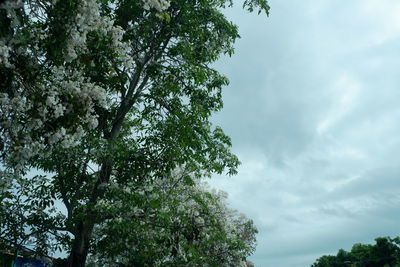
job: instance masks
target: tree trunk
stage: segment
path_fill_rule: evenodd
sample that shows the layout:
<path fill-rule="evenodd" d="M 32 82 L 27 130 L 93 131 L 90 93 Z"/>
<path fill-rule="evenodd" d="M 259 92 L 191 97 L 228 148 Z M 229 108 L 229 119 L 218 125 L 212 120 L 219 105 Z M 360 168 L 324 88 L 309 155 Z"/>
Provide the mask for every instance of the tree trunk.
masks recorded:
<path fill-rule="evenodd" d="M 93 222 L 87 222 L 81 221 L 78 225 L 74 240 L 73 241 L 71 252 L 68 259 L 68 267 L 84 267 L 86 262 L 87 257 L 90 244 L 90 240 L 94 224 Z"/>
<path fill-rule="evenodd" d="M 74 238 L 70 254 L 68 261 L 68 267 L 84 267 L 86 262 L 87 257 L 90 246 L 90 241 L 95 224 L 95 216 L 91 211 L 86 211 L 84 217 L 76 225 L 76 229 L 74 233 Z M 101 183 L 109 181 L 111 175 L 112 165 L 112 160 L 108 158 L 104 160 L 101 168 L 98 180 L 97 180 L 90 198 L 88 203 L 85 205 L 90 206 L 94 206 L 98 199 L 102 194 L 101 189 L 99 192 L 99 187 Z"/>

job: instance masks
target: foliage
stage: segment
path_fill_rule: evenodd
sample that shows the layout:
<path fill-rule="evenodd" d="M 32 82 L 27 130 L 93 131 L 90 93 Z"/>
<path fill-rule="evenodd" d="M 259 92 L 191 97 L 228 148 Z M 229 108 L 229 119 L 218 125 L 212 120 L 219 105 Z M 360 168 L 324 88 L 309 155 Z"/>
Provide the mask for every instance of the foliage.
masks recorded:
<path fill-rule="evenodd" d="M 27 179 L 14 180 L 9 190 L 1 195 L 0 219 L 0 241 L 14 249 L 14 254 L 18 254 L 18 251 L 28 246 L 34 250 L 36 254 L 40 256 L 47 255 L 49 251 L 62 249 L 61 244 L 70 238 L 66 234 L 57 233 L 57 227 L 63 219 L 63 215 L 54 205 L 54 201 L 51 196 L 51 187 L 46 177 L 38 175 Z"/>
<path fill-rule="evenodd" d="M 117 261 L 119 266 L 186 266 L 190 264 L 194 266 L 240 266 L 244 259 L 253 252 L 255 245 L 255 235 L 257 231 L 252 222 L 243 216 L 228 208 L 224 200 L 226 196 L 223 192 L 210 191 L 205 183 L 200 180 L 196 180 L 194 185 L 183 182 L 190 174 L 182 171 L 175 171 L 170 179 L 158 180 L 144 188 L 139 188 L 134 191 L 114 188 L 111 190 L 119 190 L 120 198 L 136 198 L 130 202 L 138 205 L 124 205 L 125 200 L 118 203 L 100 203 L 98 208 L 108 211 L 107 219 L 95 229 L 96 242 L 93 247 L 91 260 L 95 266 L 116 266 Z M 115 236 L 125 237 L 116 241 Z"/>
<path fill-rule="evenodd" d="M 185 179 L 186 192 L 196 192 L 196 179 L 225 171 L 229 174 L 235 174 L 239 161 L 230 151 L 231 141 L 220 128 L 211 124 L 208 118 L 222 108 L 221 89 L 229 80 L 210 66 L 222 54 L 232 54 L 234 41 L 239 37 L 237 27 L 225 18 L 220 9 L 233 4 L 228 0 L 142 0 L 41 0 L 17 1 L 0 1 L 0 151 L 1 235 L 11 238 L 21 245 L 28 240 L 43 253 L 62 247 L 70 251 L 69 266 L 84 266 L 87 255 L 93 244 L 100 245 L 101 239 L 94 239 L 93 231 L 112 231 L 107 225 L 109 217 L 119 211 L 120 206 L 130 210 L 134 207 L 141 210 L 171 206 L 178 198 L 168 198 L 158 182 L 164 181 L 170 185 L 176 170 L 181 168 L 190 173 Z M 265 0 L 251 0 L 244 3 L 250 12 L 258 7 L 268 13 L 269 8 Z M 154 217 L 168 229 L 174 225 L 170 220 L 176 213 L 160 213 Z M 215 239 L 231 242 L 240 256 L 249 249 L 237 240 L 221 236 Z M 137 219 L 126 226 L 137 234 L 151 230 L 141 226 Z M 192 231 L 192 217 L 185 217 L 181 231 Z M 197 203 L 209 194 L 200 191 L 189 197 Z M 209 207 L 220 207 L 217 197 L 211 195 Z M 153 198 L 138 193 L 145 191 L 154 186 Z M 110 210 L 99 208 L 103 203 L 112 203 Z M 213 221 L 215 227 L 225 221 L 221 218 Z M 27 175 L 30 171 L 42 173 L 33 177 Z M 115 247 L 123 236 L 115 237 Z M 136 193 L 124 196 L 122 190 Z M 184 251 L 191 250 L 188 242 Z M 18 215 L 12 216 L 11 209 Z"/>
<path fill-rule="evenodd" d="M 400 238 L 381 237 L 375 239 L 376 243 L 374 245 L 354 244 L 350 252 L 340 249 L 336 256 L 329 255 L 325 255 L 316 260 L 312 267 L 339 267 L 343 266 L 364 267 L 389 267 L 400 266 Z"/>

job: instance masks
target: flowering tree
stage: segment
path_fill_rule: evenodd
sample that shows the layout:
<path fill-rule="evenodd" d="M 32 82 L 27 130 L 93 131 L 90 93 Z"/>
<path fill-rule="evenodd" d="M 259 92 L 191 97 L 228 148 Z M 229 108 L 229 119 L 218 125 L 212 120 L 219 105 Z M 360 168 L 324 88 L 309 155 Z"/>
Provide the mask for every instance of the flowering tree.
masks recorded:
<path fill-rule="evenodd" d="M 97 208 L 102 210 L 102 214 L 108 214 L 108 218 L 96 227 L 95 232 L 96 240 L 92 250 L 91 262 L 96 266 L 114 266 L 116 262 L 122 266 L 240 266 L 245 258 L 254 251 L 256 229 L 251 221 L 229 209 L 224 202 L 226 195 L 222 192 L 211 191 L 203 181 L 195 179 L 183 171 L 175 172 L 167 179 L 158 180 L 153 183 L 143 187 L 143 183 L 139 184 L 134 191 L 129 190 L 133 186 L 123 189 L 116 187 L 110 189 L 113 195 L 119 195 L 119 200 L 115 199 L 111 202 L 100 202 Z M 125 237 L 115 241 L 115 236 Z M 127 205 L 127 203 L 141 203 L 137 205 Z M 132 201 L 124 201 L 128 197 Z M 184 181 L 190 179 L 190 184 Z"/>
<path fill-rule="evenodd" d="M 175 0 L 170 2 L 163 0 L 62 0 L 0 0 L 0 145 L 1 173 L 0 188 L 2 204 L 14 205 L 12 195 L 16 189 L 28 185 L 36 190 L 24 194 L 22 201 L 30 205 L 15 205 L 23 209 L 21 215 L 27 217 L 40 208 L 42 219 L 29 221 L 30 228 L 35 229 L 34 223 L 53 222 L 45 225 L 48 232 L 65 243 L 70 252 L 69 266 L 84 266 L 93 238 L 93 229 L 107 219 L 97 208 L 102 201 L 113 201 L 119 196 L 109 193 L 109 187 L 128 188 L 134 184 L 164 179 L 179 166 L 183 166 L 195 177 L 206 176 L 226 170 L 229 174 L 235 174 L 238 160 L 229 150 L 230 140 L 219 128 L 211 125 L 209 118 L 212 113 L 222 108 L 221 88 L 228 83 L 227 79 L 209 66 L 222 54 L 232 54 L 234 41 L 238 37 L 237 28 L 222 15 L 220 9 L 232 4 L 229 0 Z M 257 7 L 268 13 L 269 8 L 265 0 L 246 0 L 245 4 L 250 11 Z M 32 179 L 25 175 L 32 167 L 44 174 Z M 57 211 L 60 200 L 64 204 L 66 212 L 62 214 Z"/>

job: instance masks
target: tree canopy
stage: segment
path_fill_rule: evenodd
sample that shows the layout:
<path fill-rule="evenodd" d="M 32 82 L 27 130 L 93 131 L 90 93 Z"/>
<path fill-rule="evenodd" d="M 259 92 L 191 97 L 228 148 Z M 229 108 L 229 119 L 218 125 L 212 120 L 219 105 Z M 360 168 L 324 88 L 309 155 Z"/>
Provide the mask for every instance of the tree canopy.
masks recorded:
<path fill-rule="evenodd" d="M 255 235 L 257 231 L 252 221 L 233 210 L 229 209 L 225 203 L 226 193 L 212 190 L 201 180 L 197 180 L 195 185 L 182 182 L 187 178 L 184 170 L 175 171 L 171 179 L 160 180 L 147 187 L 140 183 L 141 189 L 132 191 L 126 189 L 119 192 L 119 200 L 113 199 L 112 203 L 103 202 L 99 204 L 99 209 L 108 211 L 108 219 L 96 227 L 94 235 L 96 240 L 93 246 L 90 261 L 96 266 L 106 266 L 116 262 L 124 266 L 238 266 L 255 250 Z M 133 201 L 120 201 L 126 197 L 136 199 Z M 116 241 L 114 236 L 124 236 Z M 132 220 L 132 218 L 140 218 L 140 220 Z M 117 187 L 112 190 L 121 190 Z"/>
<path fill-rule="evenodd" d="M 202 255 L 197 260 L 219 250 L 207 246 L 211 244 L 226 246 L 237 253 L 230 258 L 246 257 L 252 249 L 255 230 L 250 222 L 224 211 L 219 197 L 198 188 L 200 177 L 208 177 L 215 173 L 235 174 L 239 161 L 230 150 L 231 142 L 220 127 L 210 124 L 210 116 L 222 108 L 221 90 L 229 80 L 210 66 L 221 54 L 233 54 L 233 44 L 239 36 L 237 27 L 221 13 L 221 9 L 233 5 L 229 0 L 79 0 L 8 0 L 0 2 L 0 168 L 1 235 L 18 247 L 28 241 L 42 254 L 58 248 L 69 251 L 69 266 L 84 266 L 90 250 L 100 261 L 125 256 L 112 252 L 122 247 L 120 239 L 126 236 L 126 231 L 150 234 L 141 246 L 145 250 L 131 255 L 137 255 L 137 260 L 148 260 L 142 252 L 154 253 L 150 245 L 153 218 L 172 239 L 171 227 L 178 227 L 176 223 L 168 220 L 175 216 L 180 219 L 178 235 L 187 238 L 181 250 L 173 251 L 180 242 L 159 236 L 169 250 L 162 252 L 178 261 L 185 255 Z M 163 211 L 172 208 L 173 202 L 182 201 L 179 191 L 193 202 L 198 216 Z M 269 6 L 265 0 L 246 0 L 243 5 L 250 11 L 257 9 L 268 14 Z M 177 183 L 172 195 L 168 198 L 162 185 L 172 185 L 177 170 L 184 170 L 185 175 Z M 215 242 L 205 242 L 188 236 L 190 231 L 215 238 Z M 220 225 L 230 220 L 245 230 L 236 232 Z M 114 243 L 105 242 L 97 233 L 112 234 Z M 118 228 L 118 220 L 125 222 L 122 230 L 111 227 L 110 222 Z M 103 257 L 91 249 L 95 246 L 107 256 Z M 210 223 L 205 228 L 195 220 Z M 210 214 L 211 222 L 200 214 Z M 200 242 L 193 252 L 192 248 L 195 241 Z"/>
<path fill-rule="evenodd" d="M 358 243 L 354 245 L 350 251 L 346 251 L 342 249 L 339 250 L 336 256 L 330 255 L 325 255 L 317 259 L 311 267 L 340 267 L 344 266 L 363 267 L 391 267 L 400 266 L 400 241 L 399 237 L 394 238 L 386 237 L 380 237 L 375 239 L 375 244 L 362 244 Z"/>

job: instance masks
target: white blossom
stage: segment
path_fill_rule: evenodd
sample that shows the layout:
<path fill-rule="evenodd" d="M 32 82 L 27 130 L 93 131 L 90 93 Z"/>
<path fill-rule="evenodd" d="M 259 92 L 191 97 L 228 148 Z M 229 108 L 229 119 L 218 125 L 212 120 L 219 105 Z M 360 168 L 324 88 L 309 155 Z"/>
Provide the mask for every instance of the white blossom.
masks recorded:
<path fill-rule="evenodd" d="M 2 9 L 6 10 L 7 14 L 7 17 L 10 18 L 11 22 L 11 26 L 14 28 L 20 25 L 20 22 L 18 17 L 16 13 L 16 10 L 22 8 L 23 6 L 23 1 L 21 0 L 14 0 L 10 1 L 4 1 L 4 3 L 0 4 L 0 9 Z"/>
<path fill-rule="evenodd" d="M 60 103 L 54 106 L 54 117 L 57 118 L 63 115 L 65 110 L 67 109 Z"/>
<path fill-rule="evenodd" d="M 72 47 L 68 47 L 67 52 L 65 57 L 65 61 L 67 62 L 71 62 L 77 58 L 78 56 L 74 48 Z"/>
<path fill-rule="evenodd" d="M 161 12 L 167 9 L 170 5 L 170 1 L 164 0 L 143 0 L 144 5 L 143 6 L 145 10 L 149 10 L 152 8 L 156 9 L 159 12 Z"/>
<path fill-rule="evenodd" d="M 9 53 L 11 50 L 11 48 L 0 42 L 0 65 L 2 64 L 6 66 L 4 67 L 9 67 L 13 66 L 9 63 Z"/>

